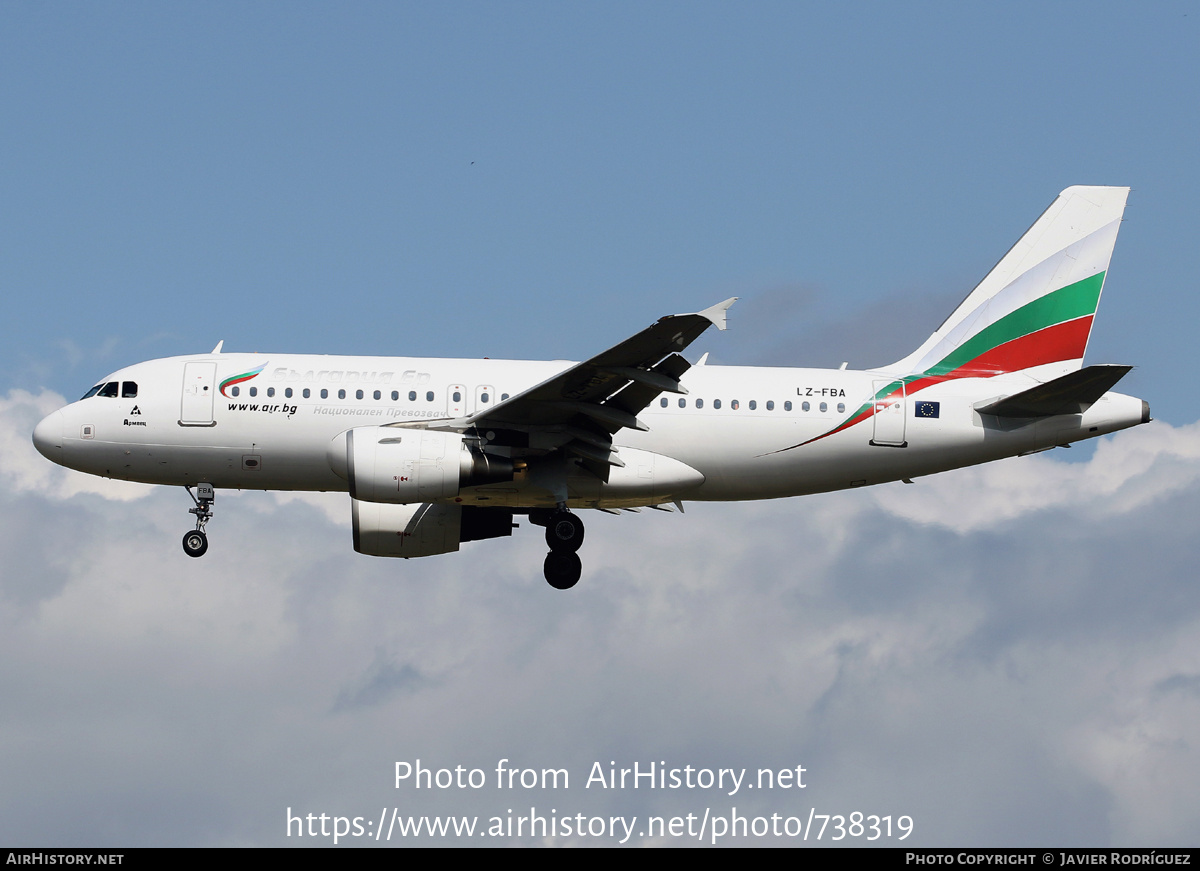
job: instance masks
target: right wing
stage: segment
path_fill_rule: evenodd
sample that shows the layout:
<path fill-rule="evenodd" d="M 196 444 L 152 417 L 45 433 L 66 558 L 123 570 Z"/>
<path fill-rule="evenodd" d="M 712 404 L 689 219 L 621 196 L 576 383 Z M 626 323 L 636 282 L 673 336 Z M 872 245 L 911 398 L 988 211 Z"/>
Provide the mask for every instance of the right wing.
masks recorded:
<path fill-rule="evenodd" d="M 668 316 L 617 345 L 487 409 L 443 424 L 456 430 L 497 433 L 488 442 L 529 449 L 532 454 L 561 450 L 582 460 L 582 465 L 606 481 L 609 466 L 625 465 L 612 449 L 612 436 L 622 428 L 648 429 L 636 416 L 661 392 L 687 393 L 678 380 L 692 365 L 679 354 L 711 325 L 725 330 L 727 309 L 737 300 L 736 296 L 697 313 Z"/>

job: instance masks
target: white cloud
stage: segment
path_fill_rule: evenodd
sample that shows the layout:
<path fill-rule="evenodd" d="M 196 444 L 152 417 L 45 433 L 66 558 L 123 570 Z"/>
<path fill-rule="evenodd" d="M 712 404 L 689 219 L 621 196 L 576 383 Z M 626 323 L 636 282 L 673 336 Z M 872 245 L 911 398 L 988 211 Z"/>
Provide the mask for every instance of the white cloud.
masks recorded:
<path fill-rule="evenodd" d="M 880 506 L 897 516 L 923 523 L 937 524 L 961 532 L 992 528 L 1003 522 L 1035 512 L 1068 507 L 1098 517 L 1112 517 L 1137 510 L 1167 494 L 1191 488 L 1200 475 L 1200 422 L 1176 428 L 1158 421 L 1101 441 L 1089 462 L 1076 464 L 1059 462 L 1051 451 L 920 479 L 912 485 L 892 485 L 871 491 Z"/>

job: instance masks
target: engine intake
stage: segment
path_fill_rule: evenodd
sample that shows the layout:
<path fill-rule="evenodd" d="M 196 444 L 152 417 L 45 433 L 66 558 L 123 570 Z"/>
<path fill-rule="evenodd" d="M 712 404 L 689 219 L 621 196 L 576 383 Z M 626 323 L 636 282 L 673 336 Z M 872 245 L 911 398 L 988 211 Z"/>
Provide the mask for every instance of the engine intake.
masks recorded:
<path fill-rule="evenodd" d="M 510 459 L 487 453 L 466 442 L 461 434 L 390 427 L 359 427 L 341 434 L 332 441 L 326 454 L 331 468 L 348 481 L 351 497 L 364 502 L 403 504 L 426 502 L 457 496 L 462 488 L 513 480 L 514 470 Z"/>

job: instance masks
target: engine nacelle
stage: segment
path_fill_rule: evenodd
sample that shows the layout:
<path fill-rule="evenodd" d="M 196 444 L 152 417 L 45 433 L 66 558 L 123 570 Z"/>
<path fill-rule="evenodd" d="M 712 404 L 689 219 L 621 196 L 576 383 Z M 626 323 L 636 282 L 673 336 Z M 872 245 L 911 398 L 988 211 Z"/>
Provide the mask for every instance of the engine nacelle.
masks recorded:
<path fill-rule="evenodd" d="M 356 552 L 372 556 L 411 558 L 458 551 L 462 542 L 512 535 L 513 511 L 499 508 L 480 508 L 455 504 L 389 504 L 352 499 L 353 542 Z"/>
<path fill-rule="evenodd" d="M 465 443 L 462 434 L 391 427 L 359 427 L 341 434 L 332 441 L 326 454 L 332 469 L 347 480 L 352 498 L 367 502 L 406 504 L 426 502 L 457 496 L 462 487 L 511 481 L 514 473 L 511 460 L 486 453 Z"/>

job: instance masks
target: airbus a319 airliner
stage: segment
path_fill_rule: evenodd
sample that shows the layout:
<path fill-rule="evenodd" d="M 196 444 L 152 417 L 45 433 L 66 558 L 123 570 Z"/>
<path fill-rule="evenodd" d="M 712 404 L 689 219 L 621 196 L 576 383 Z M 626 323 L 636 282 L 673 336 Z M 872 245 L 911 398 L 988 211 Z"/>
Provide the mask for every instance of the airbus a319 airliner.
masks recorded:
<path fill-rule="evenodd" d="M 217 488 L 348 491 L 355 550 L 366 555 L 411 558 L 458 551 L 461 543 L 511 535 L 518 514 L 546 529 L 545 578 L 559 590 L 578 582 L 584 527 L 575 510 L 682 509 L 684 502 L 788 497 L 903 480 L 1067 444 L 1150 421 L 1147 402 L 1109 391 L 1131 367 L 1082 364 L 1129 188 L 1074 186 L 1064 191 L 936 331 L 913 353 L 892 365 L 865 371 L 715 366 L 690 363 L 681 353 L 711 325 L 725 330 L 730 299 L 697 313 L 669 316 L 585 362 L 311 356 L 212 352 L 144 362 L 115 372 L 37 425 L 32 439 L 43 456 L 64 466 L 104 477 L 187 487 L 196 524 L 183 538 L 184 551 L 194 557 L 203 556 Z"/>

